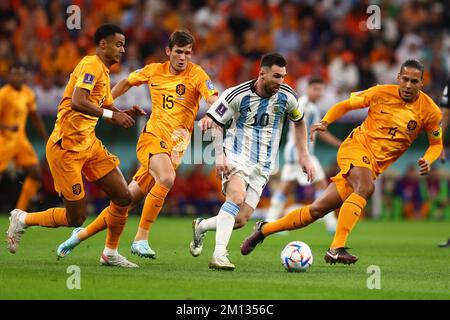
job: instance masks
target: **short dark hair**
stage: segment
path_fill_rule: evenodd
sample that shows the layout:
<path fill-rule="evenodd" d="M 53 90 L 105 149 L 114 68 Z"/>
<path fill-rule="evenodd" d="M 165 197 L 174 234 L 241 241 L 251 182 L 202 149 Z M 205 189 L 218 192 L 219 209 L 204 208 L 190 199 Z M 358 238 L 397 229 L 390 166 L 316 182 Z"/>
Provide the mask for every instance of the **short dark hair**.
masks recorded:
<path fill-rule="evenodd" d="M 170 36 L 168 42 L 168 47 L 171 49 L 176 45 L 180 47 L 184 47 L 185 46 L 190 45 L 194 46 L 195 40 L 192 34 L 187 30 L 175 30 Z"/>
<path fill-rule="evenodd" d="M 287 65 L 287 61 L 286 60 L 281 54 L 277 53 L 270 53 L 263 55 L 263 56 L 261 60 L 261 67 L 271 67 L 274 65 L 276 65 L 280 67 L 284 67 Z"/>
<path fill-rule="evenodd" d="M 94 36 L 94 40 L 96 45 L 100 45 L 99 44 L 101 40 L 106 38 L 111 35 L 113 35 L 117 33 L 124 35 L 124 33 L 122 29 L 118 26 L 114 24 L 104 24 L 97 29 Z"/>
<path fill-rule="evenodd" d="M 324 82 L 323 78 L 322 78 L 319 76 L 311 76 L 308 81 L 308 85 L 319 84 L 323 84 Z"/>
<path fill-rule="evenodd" d="M 405 67 L 412 68 L 419 70 L 421 72 L 421 76 L 423 77 L 424 71 L 424 65 L 419 61 L 415 59 L 408 59 L 402 63 L 400 70 L 400 75 Z"/>

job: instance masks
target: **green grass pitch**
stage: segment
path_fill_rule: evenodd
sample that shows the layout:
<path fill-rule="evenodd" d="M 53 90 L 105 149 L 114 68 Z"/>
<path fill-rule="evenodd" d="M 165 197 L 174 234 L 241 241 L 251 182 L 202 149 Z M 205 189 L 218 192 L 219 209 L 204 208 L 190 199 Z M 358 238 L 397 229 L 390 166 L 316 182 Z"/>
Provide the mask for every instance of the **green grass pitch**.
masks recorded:
<path fill-rule="evenodd" d="M 137 269 L 127 270 L 99 266 L 99 257 L 104 243 L 105 233 L 101 233 L 81 244 L 67 257 L 57 262 L 55 256 L 56 246 L 69 236 L 71 229 L 63 228 L 55 229 L 33 228 L 27 230 L 17 253 L 13 255 L 8 252 L 4 243 L 0 249 L 0 299 L 161 299 L 165 300 L 192 299 L 198 300 L 211 299 L 216 300 L 241 299 L 270 300 L 335 299 L 450 299 L 450 249 L 437 249 L 436 244 L 450 236 L 450 222 L 381 222 L 364 220 L 358 223 L 349 240 L 350 251 L 361 258 L 358 262 L 351 266 L 325 264 L 323 256 L 331 241 L 331 237 L 326 234 L 323 223 L 318 222 L 305 229 L 292 231 L 287 236 L 277 235 L 271 236 L 249 256 L 242 256 L 239 251 L 240 242 L 249 234 L 254 224 L 253 220 L 243 229 L 234 231 L 229 248 L 231 261 L 237 266 L 234 272 L 208 270 L 208 262 L 213 250 L 215 233 L 211 232 L 207 234 L 202 256 L 195 258 L 189 255 L 188 246 L 191 239 L 191 219 L 160 217 L 153 227 L 150 238 L 150 244 L 157 253 L 157 260 L 143 259 L 130 254 L 129 247 L 138 223 L 137 217 L 133 216 L 129 220 L 121 241 L 120 252 L 141 266 Z M 309 243 L 315 257 L 313 266 L 306 273 L 288 273 L 282 268 L 279 257 L 283 246 L 294 239 Z M 81 289 L 68 290 L 66 283 L 71 274 L 66 271 L 71 264 L 80 267 Z M 380 289 L 368 289 L 368 268 L 371 264 L 380 267 Z M 7 215 L 0 215 L 0 229 L 3 233 L 8 225 Z"/>

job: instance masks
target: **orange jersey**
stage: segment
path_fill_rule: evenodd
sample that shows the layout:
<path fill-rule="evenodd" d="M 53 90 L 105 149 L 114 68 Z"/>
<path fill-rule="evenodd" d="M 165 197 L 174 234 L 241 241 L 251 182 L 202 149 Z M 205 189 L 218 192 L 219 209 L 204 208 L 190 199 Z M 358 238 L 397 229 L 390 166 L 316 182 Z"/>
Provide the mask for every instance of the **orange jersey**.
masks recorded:
<path fill-rule="evenodd" d="M 66 86 L 63 98 L 59 104 L 57 118 L 54 129 L 50 138 L 55 143 L 61 140 L 63 149 L 74 151 L 82 151 L 87 149 L 95 140 L 95 127 L 98 121 L 98 117 L 88 115 L 72 110 L 71 105 L 72 96 L 75 88 L 82 88 L 88 90 L 90 93 L 88 100 L 100 108 L 104 105 L 111 105 L 113 102 L 110 85 L 109 70 L 96 54 L 91 56 L 85 56 L 78 64 L 70 76 L 69 82 Z"/>
<path fill-rule="evenodd" d="M 382 172 L 390 165 L 394 162 L 406 151 L 422 130 L 426 131 L 430 137 L 441 138 L 440 126 L 441 116 L 440 110 L 430 97 L 421 91 L 417 100 L 411 103 L 406 102 L 399 96 L 399 85 L 378 85 L 363 91 L 351 94 L 350 103 L 353 109 L 369 107 L 368 117 L 360 126 L 354 129 L 350 136 L 352 140 L 361 144 L 370 152 L 370 155 L 375 162 L 373 166 L 376 175 Z"/>
<path fill-rule="evenodd" d="M 198 65 L 192 63 L 188 63 L 186 70 L 180 74 L 174 75 L 169 71 L 170 61 L 163 63 L 153 63 L 131 73 L 127 80 L 133 86 L 137 86 L 147 82 L 150 90 L 152 105 L 152 111 L 151 116 L 147 123 L 145 131 L 150 132 L 167 143 L 172 144 L 176 144 L 181 140 L 189 143 L 195 120 L 199 107 L 200 97 L 206 99 L 218 93 L 205 71 Z"/>
<path fill-rule="evenodd" d="M 19 127 L 17 131 L 1 130 L 0 134 L 4 137 L 6 142 L 10 142 L 20 136 L 25 134 L 27 117 L 29 112 L 33 112 L 36 111 L 36 102 L 35 95 L 31 89 L 27 85 L 22 85 L 20 90 L 16 90 L 10 84 L 3 86 L 0 90 L 0 124 L 15 126 Z"/>

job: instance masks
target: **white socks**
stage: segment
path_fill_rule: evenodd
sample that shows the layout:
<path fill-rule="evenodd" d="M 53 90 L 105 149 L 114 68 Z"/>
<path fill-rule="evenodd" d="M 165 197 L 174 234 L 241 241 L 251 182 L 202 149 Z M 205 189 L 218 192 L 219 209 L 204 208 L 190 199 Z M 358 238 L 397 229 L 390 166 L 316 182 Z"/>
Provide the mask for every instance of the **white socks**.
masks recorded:
<path fill-rule="evenodd" d="M 227 246 L 231 237 L 235 221 L 235 218 L 239 211 L 239 206 L 230 201 L 226 201 L 222 206 L 217 216 L 216 231 L 216 245 L 213 255 L 214 259 L 224 255 L 227 253 Z"/>

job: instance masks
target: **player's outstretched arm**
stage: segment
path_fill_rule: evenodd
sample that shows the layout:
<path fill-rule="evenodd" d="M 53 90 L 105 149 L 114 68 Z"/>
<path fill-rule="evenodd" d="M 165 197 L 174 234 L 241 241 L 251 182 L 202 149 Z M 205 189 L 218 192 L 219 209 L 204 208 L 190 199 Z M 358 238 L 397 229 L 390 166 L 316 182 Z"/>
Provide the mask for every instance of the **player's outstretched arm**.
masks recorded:
<path fill-rule="evenodd" d="M 111 92 L 114 99 L 115 99 L 126 93 L 132 86 L 128 81 L 127 78 L 121 80 L 113 87 Z"/>
<path fill-rule="evenodd" d="M 419 175 L 424 175 L 428 174 L 431 168 L 431 164 L 440 156 L 443 149 L 442 140 L 442 130 L 440 127 L 438 130 L 431 132 L 427 132 L 429 144 L 429 146 L 425 153 L 423 157 L 418 160 L 419 170 Z"/>
<path fill-rule="evenodd" d="M 74 91 L 72 97 L 72 101 L 71 106 L 72 110 L 85 114 L 92 116 L 98 117 L 102 117 L 113 120 L 112 122 L 125 128 L 129 128 L 133 126 L 135 122 L 134 119 L 127 114 L 122 112 L 118 112 L 105 108 L 100 108 L 88 100 L 89 91 L 85 89 L 76 87 Z"/>
<path fill-rule="evenodd" d="M 321 132 L 323 133 L 327 131 L 328 124 L 327 122 L 322 120 L 322 121 L 319 122 L 312 125 L 311 124 L 310 131 L 310 141 L 313 142 L 314 140 L 314 136 L 316 132 L 316 131 Z"/>

